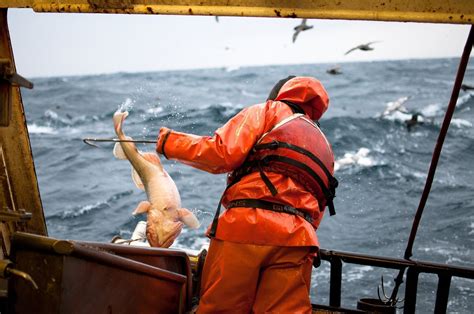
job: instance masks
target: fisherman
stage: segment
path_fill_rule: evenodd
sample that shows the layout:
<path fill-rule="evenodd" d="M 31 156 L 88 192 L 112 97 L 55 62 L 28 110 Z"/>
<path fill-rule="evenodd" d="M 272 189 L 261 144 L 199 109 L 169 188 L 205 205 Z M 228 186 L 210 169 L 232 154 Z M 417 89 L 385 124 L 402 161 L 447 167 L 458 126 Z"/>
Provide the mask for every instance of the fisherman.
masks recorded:
<path fill-rule="evenodd" d="M 326 204 L 333 215 L 333 199 L 337 181 L 333 176 L 334 158 L 332 150 L 317 122 L 328 108 L 329 101 L 327 93 L 321 83 L 314 78 L 290 76 L 278 82 L 273 88 L 266 102 L 245 108 L 215 132 L 213 136 L 199 136 L 173 131 L 165 127 L 160 129 L 156 150 L 167 158 L 172 159 L 211 173 L 229 173 L 227 186 L 220 201 L 214 220 L 207 232 L 211 240 L 201 279 L 201 295 L 198 313 L 262 313 L 266 312 L 293 313 L 312 313 L 309 293 L 313 258 L 319 261 L 318 252 L 319 243 L 315 231 L 321 222 Z M 221 204 L 227 209 L 219 218 Z"/>

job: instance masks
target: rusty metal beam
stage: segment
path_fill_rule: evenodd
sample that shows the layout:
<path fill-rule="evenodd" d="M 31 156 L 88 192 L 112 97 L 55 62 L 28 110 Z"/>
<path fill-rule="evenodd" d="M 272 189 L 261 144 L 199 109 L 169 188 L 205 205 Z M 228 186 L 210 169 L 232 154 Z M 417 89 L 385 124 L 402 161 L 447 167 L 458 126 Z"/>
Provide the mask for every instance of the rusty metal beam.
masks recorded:
<path fill-rule="evenodd" d="M 449 23 L 460 24 L 474 24 L 474 1 L 470 0 L 447 1 L 443 0 L 316 0 L 311 1 L 283 0 L 129 0 L 3 0 L 0 3 L 0 8 L 32 8 L 37 12 L 107 13 L 144 14 L 199 15 L 268 17 L 333 19 L 415 22 Z"/>
<path fill-rule="evenodd" d="M 1 239 L 3 256 L 8 255 L 9 245 L 10 232 L 19 230 L 42 235 L 47 235 L 45 220 L 36 177 L 26 122 L 19 86 L 5 79 L 0 79 L 0 100 L 1 112 L 7 112 L 0 127 L 0 210 L 13 215 L 27 212 L 31 213 L 31 218 L 27 222 L 13 221 L 6 219 L 0 220 Z M 15 67 L 7 23 L 7 9 L 0 9 L 0 59 L 8 62 L 11 72 L 15 73 Z"/>

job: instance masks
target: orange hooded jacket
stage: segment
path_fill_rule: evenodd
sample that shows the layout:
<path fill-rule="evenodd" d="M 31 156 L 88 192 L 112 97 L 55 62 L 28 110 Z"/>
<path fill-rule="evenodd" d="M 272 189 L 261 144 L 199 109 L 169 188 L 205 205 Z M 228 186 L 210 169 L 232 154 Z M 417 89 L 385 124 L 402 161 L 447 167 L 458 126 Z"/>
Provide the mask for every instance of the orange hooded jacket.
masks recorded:
<path fill-rule="evenodd" d="M 328 96 L 320 81 L 310 77 L 297 77 L 288 81 L 283 85 L 274 101 L 270 100 L 264 103 L 251 106 L 241 111 L 215 132 L 214 136 L 199 136 L 172 131 L 167 128 L 161 128 L 156 148 L 157 152 L 169 159 L 173 159 L 202 170 L 215 174 L 230 172 L 241 165 L 258 139 L 280 121 L 293 114 L 292 109 L 281 100 L 289 101 L 300 106 L 311 119 L 318 120 L 327 109 L 329 102 Z M 233 208 L 221 214 L 215 239 L 247 244 L 285 246 L 320 246 L 315 231 L 323 216 L 324 210 L 319 208 L 317 199 L 291 178 L 272 172 L 266 174 L 279 193 L 273 197 L 257 171 L 244 177 L 237 183 L 226 190 L 222 202 L 224 208 L 231 200 L 253 198 L 287 204 L 296 208 L 304 208 L 313 216 L 313 226 L 302 217 L 262 209 L 242 208 Z"/>

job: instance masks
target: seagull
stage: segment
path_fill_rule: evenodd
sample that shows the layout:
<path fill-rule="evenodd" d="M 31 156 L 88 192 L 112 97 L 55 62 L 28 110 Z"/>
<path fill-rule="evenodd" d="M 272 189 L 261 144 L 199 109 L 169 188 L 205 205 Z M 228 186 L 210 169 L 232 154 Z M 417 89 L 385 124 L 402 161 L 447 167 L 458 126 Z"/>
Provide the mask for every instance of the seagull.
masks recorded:
<path fill-rule="evenodd" d="M 304 31 L 313 28 L 313 25 L 308 26 L 306 23 L 307 19 L 302 19 L 302 20 L 301 24 L 295 27 L 294 28 L 295 31 L 293 35 L 293 43 L 295 42 L 298 35 L 301 31 Z"/>
<path fill-rule="evenodd" d="M 342 72 L 340 70 L 340 66 L 338 65 L 336 66 L 334 66 L 326 70 L 327 73 L 330 74 L 335 75 L 342 74 Z"/>
<path fill-rule="evenodd" d="M 404 104 L 409 98 L 408 96 L 404 96 L 406 97 L 402 97 L 393 102 L 388 102 L 384 111 L 382 114 L 382 116 L 386 116 L 391 114 L 396 111 L 398 111 L 404 113 L 408 113 L 408 111 Z"/>
<path fill-rule="evenodd" d="M 379 42 L 380 41 L 374 41 L 366 44 L 362 44 L 355 47 L 347 51 L 344 55 L 346 55 L 353 51 L 358 49 L 363 51 L 367 51 L 374 50 L 374 48 L 370 47 L 371 44 Z"/>

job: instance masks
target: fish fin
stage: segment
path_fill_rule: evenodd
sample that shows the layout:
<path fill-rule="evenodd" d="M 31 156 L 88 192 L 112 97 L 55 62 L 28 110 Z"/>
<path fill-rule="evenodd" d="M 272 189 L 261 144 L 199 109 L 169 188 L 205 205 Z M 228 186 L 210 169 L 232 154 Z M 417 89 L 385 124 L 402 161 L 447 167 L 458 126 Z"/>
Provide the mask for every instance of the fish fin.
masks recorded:
<path fill-rule="evenodd" d="M 195 229 L 199 227 L 200 225 L 200 223 L 195 215 L 189 210 L 185 208 L 182 208 L 178 209 L 179 218 L 184 224 L 193 229 Z"/>
<path fill-rule="evenodd" d="M 163 168 L 159 157 L 156 153 L 150 152 L 140 152 L 140 153 L 144 159 L 161 169 Z"/>
<path fill-rule="evenodd" d="M 151 207 L 151 203 L 147 201 L 141 201 L 133 212 L 132 215 L 137 215 L 142 213 L 146 213 L 150 208 Z"/>
<path fill-rule="evenodd" d="M 117 159 L 123 160 L 127 160 L 128 159 L 124 151 L 120 142 L 118 142 L 114 145 L 113 154 Z M 132 140 L 132 138 L 127 136 L 125 138 L 128 140 Z"/>
<path fill-rule="evenodd" d="M 134 168 L 132 166 L 131 171 L 131 176 L 133 181 L 137 188 L 144 190 L 145 188 L 143 183 L 140 177 Z"/>

